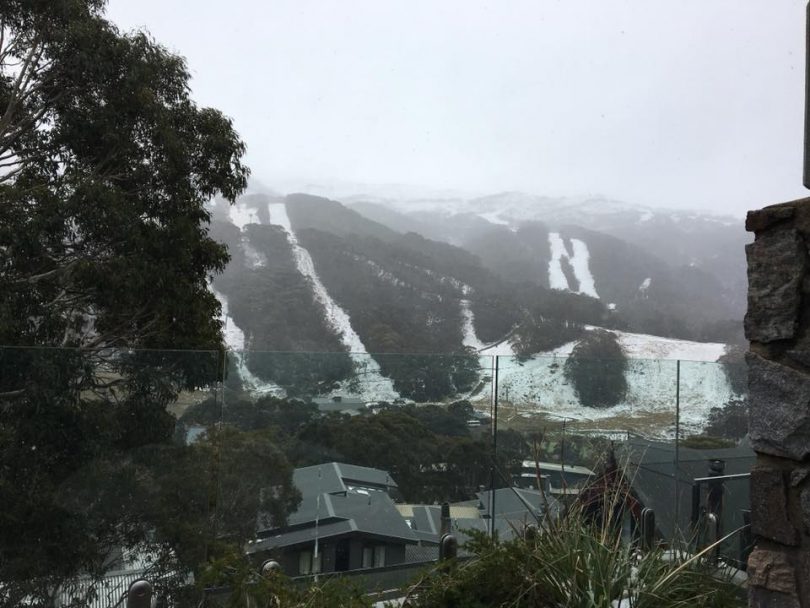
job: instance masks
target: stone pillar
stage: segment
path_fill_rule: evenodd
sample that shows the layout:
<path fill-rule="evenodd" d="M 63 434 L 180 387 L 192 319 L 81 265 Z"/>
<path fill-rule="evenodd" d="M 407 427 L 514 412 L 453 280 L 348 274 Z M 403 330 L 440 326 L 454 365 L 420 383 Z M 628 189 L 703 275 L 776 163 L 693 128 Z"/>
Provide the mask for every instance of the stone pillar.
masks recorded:
<path fill-rule="evenodd" d="M 808 251 L 810 244 L 810 199 L 803 199 L 748 212 L 745 229 L 755 233 L 755 241 L 746 246 L 749 285 L 745 332 L 751 346 L 747 356 L 750 412 L 749 435 L 758 459 L 751 475 L 751 523 L 756 545 L 748 561 L 749 587 L 749 607 L 754 608 L 810 608 L 810 261 Z"/>

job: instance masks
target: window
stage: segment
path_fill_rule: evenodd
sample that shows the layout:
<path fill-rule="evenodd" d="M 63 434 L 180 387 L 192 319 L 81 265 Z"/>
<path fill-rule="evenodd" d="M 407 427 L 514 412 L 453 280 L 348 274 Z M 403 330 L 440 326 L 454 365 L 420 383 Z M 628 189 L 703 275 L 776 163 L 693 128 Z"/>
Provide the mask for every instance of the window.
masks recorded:
<path fill-rule="evenodd" d="M 381 567 L 385 565 L 385 545 L 368 545 L 363 548 L 362 559 L 362 568 Z"/>
<path fill-rule="evenodd" d="M 321 572 L 321 560 L 322 556 L 320 553 L 315 560 L 312 550 L 300 551 L 299 558 L 299 575 L 307 575 Z"/>

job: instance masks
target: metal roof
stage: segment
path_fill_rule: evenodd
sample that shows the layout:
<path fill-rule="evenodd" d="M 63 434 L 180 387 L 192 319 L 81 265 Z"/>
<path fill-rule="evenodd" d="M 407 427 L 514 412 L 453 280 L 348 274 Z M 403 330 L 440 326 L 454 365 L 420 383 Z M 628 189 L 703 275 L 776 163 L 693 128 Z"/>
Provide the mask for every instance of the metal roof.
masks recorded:
<path fill-rule="evenodd" d="M 639 439 L 633 439 L 624 445 L 626 464 L 625 475 L 638 499 L 644 506 L 652 508 L 656 514 L 656 524 L 665 539 L 672 539 L 677 530 L 688 536 L 690 528 L 692 491 L 693 479 L 707 476 L 709 461 L 722 459 L 725 463 L 725 474 L 749 473 L 755 461 L 755 454 L 747 442 L 733 448 L 709 449 L 679 448 L 678 465 L 676 470 L 674 444 L 670 442 L 656 442 Z M 745 479 L 724 482 L 723 515 L 723 524 L 726 534 L 743 525 L 741 510 L 749 508 L 750 502 L 749 482 Z"/>
<path fill-rule="evenodd" d="M 263 530 L 258 533 L 260 538 L 253 546 L 253 550 L 296 545 L 314 542 L 316 537 L 321 540 L 351 534 L 358 534 L 368 537 L 398 541 L 404 543 L 415 543 L 420 540 L 409 527 L 398 511 L 392 499 L 384 492 L 370 492 L 366 494 L 348 492 L 344 494 L 325 494 L 305 497 L 300 507 L 289 519 L 289 525 L 281 528 Z"/>

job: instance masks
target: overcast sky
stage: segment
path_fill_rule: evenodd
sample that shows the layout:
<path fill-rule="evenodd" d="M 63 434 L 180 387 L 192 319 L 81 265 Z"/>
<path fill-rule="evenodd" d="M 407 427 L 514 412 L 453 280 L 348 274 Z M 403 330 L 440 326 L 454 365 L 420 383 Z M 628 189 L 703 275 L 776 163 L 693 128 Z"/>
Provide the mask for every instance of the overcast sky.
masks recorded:
<path fill-rule="evenodd" d="M 167 47 L 188 58 L 195 100 L 229 114 L 249 148 L 247 160 L 257 178 L 270 186 L 293 178 L 405 184 L 483 193 L 516 190 L 553 196 L 599 194 L 636 203 L 742 214 L 747 209 L 801 196 L 804 84 L 804 0 L 367 0 L 110 0 L 108 16 L 124 29 L 145 28 Z"/>

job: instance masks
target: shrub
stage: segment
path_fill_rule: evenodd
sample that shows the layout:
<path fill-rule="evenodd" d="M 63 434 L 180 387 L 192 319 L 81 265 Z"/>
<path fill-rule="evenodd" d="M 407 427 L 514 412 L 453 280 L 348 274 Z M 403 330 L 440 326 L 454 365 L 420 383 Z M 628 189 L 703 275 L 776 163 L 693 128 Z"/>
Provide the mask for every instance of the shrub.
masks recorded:
<path fill-rule="evenodd" d="M 730 608 L 744 605 L 739 589 L 731 580 L 728 572 L 697 556 L 675 552 L 665 557 L 661 549 L 642 553 L 622 541 L 618 528 L 609 521 L 594 525 L 583 509 L 575 506 L 562 519 L 547 522 L 545 531 L 504 542 L 493 540 L 480 533 L 471 535 L 473 539 L 465 547 L 475 555 L 470 560 L 450 568 L 440 565 L 416 583 L 410 591 L 407 605 L 413 608 L 480 608 L 496 606 L 512 606 L 546 608 L 589 608 L 628 605 L 636 608 Z"/>
<path fill-rule="evenodd" d="M 602 330 L 590 331 L 576 346 L 566 362 L 564 372 L 566 377 L 573 385 L 581 404 L 590 407 L 609 407 L 620 403 L 626 395 L 627 385 L 625 374 L 627 367 L 627 358 L 614 333 Z"/>
<path fill-rule="evenodd" d="M 711 408 L 704 432 L 707 435 L 719 437 L 734 440 L 738 440 L 746 436 L 748 429 L 748 407 L 747 400 L 739 399 L 732 399 L 723 406 Z"/>

